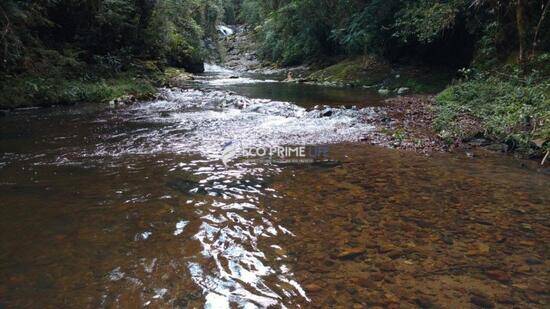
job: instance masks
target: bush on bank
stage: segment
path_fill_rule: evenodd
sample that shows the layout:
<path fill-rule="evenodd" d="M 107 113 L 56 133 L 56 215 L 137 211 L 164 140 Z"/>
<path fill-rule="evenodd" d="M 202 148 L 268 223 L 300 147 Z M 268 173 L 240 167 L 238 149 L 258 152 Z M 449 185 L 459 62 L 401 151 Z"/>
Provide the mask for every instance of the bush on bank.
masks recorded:
<path fill-rule="evenodd" d="M 534 63 L 531 68 L 522 68 L 515 65 L 509 66 L 493 71 L 476 72 L 470 69 L 465 72 L 467 76 L 461 81 L 449 87 L 437 96 L 436 107 L 437 118 L 435 124 L 436 128 L 445 138 L 467 140 L 477 137 L 483 137 L 493 141 L 506 143 L 511 150 L 516 150 L 531 156 L 541 156 L 550 149 L 550 79 L 548 79 L 547 68 L 541 62 L 548 63 L 549 54 L 544 54 L 538 57 L 538 63 Z M 471 119 L 475 124 L 466 122 Z"/>

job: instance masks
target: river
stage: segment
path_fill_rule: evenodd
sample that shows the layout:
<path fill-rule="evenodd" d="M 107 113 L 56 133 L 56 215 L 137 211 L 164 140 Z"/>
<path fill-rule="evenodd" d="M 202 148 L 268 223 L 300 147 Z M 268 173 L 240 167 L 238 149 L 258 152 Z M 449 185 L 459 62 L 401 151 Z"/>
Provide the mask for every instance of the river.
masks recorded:
<path fill-rule="evenodd" d="M 375 128 L 367 123 L 373 106 L 383 105 L 381 98 L 367 89 L 350 89 L 275 82 L 273 76 L 243 75 L 210 65 L 206 73 L 192 81 L 186 89 L 161 89 L 158 99 L 126 106 L 93 105 L 20 110 L 0 119 L 0 307 L 18 308 L 105 307 L 245 308 L 334 306 L 351 307 L 404 304 L 414 305 L 426 301 L 463 307 L 475 293 L 460 287 L 474 287 L 483 297 L 498 301 L 502 293 L 515 302 L 544 305 L 545 295 L 532 291 L 533 280 L 547 283 L 550 192 L 548 186 L 549 176 L 535 171 L 532 163 L 497 154 L 487 154 L 473 158 L 459 154 L 436 154 L 429 156 L 362 144 L 362 138 Z M 240 149 L 304 148 L 308 156 L 305 161 L 252 160 L 238 152 L 227 153 L 228 145 Z M 495 280 L 501 271 L 511 278 Z M 519 288 L 528 296 L 514 295 Z M 311 158 L 312 151 L 323 156 Z"/>

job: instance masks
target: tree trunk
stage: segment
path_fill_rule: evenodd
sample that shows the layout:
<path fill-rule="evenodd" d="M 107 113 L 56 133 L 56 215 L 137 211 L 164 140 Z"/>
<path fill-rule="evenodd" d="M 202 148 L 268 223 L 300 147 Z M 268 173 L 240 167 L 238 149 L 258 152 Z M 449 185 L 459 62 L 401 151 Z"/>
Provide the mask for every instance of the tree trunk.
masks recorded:
<path fill-rule="evenodd" d="M 548 8 L 550 5 L 550 0 L 548 0 L 546 4 L 542 7 L 542 12 L 538 23 L 535 29 L 535 33 L 534 34 L 532 47 L 531 58 L 534 58 L 536 50 L 538 43 L 538 36 L 539 32 L 544 20 L 547 10 L 548 12 Z"/>
<path fill-rule="evenodd" d="M 519 53 L 518 57 L 519 63 L 524 62 L 525 58 L 526 49 L 527 41 L 527 27 L 526 14 L 525 16 L 526 10 L 526 0 L 517 0 L 516 13 L 516 20 L 518 35 L 519 49 Z"/>

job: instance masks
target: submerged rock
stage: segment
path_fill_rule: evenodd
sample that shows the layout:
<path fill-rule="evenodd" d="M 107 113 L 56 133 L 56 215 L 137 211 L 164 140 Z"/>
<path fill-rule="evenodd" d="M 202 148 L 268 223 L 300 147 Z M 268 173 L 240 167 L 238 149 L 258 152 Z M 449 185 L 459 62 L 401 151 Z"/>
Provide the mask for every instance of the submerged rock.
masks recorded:
<path fill-rule="evenodd" d="M 482 308 L 494 308 L 494 306 L 495 306 L 493 302 L 487 298 L 483 296 L 477 295 L 473 295 L 470 300 L 472 304 L 476 305 Z"/>
<path fill-rule="evenodd" d="M 345 249 L 338 253 L 337 256 L 338 259 L 352 259 L 366 252 L 367 251 L 363 248 L 357 247 L 359 248 L 353 248 Z"/>

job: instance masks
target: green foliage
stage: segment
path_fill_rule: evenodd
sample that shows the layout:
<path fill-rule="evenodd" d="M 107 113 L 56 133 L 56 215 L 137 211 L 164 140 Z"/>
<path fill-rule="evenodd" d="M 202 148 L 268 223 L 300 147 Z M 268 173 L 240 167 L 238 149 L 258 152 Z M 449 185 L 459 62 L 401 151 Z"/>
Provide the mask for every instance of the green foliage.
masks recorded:
<path fill-rule="evenodd" d="M 193 72 L 203 70 L 204 49 L 203 40 L 216 36 L 216 26 L 223 17 L 223 0 L 102 0 L 81 1 L 73 0 L 54 0 L 32 1 L 4 0 L 0 4 L 0 78 L 2 82 L 3 97 L 0 101 L 0 106 L 9 107 L 32 105 L 45 105 L 91 101 L 103 101 L 124 93 L 145 93 L 151 90 L 151 75 L 146 78 L 129 79 L 127 73 L 155 75 L 157 70 L 143 70 L 139 68 L 144 61 L 153 61 L 162 66 L 167 64 L 184 68 Z"/>
<path fill-rule="evenodd" d="M 457 17 L 460 12 L 464 12 L 466 7 L 466 1 L 462 0 L 454 0 L 443 2 L 430 0 L 409 2 L 401 9 L 396 14 L 396 20 L 394 26 L 395 31 L 393 35 L 404 42 L 406 42 L 412 39 L 424 43 L 430 43 L 441 36 L 444 31 L 452 28 L 456 22 Z"/>
<path fill-rule="evenodd" d="M 264 59 L 286 65 L 314 61 L 319 58 L 340 55 L 352 56 L 366 54 L 375 54 L 396 58 L 412 58 L 416 53 L 422 60 L 430 61 L 434 54 L 440 53 L 442 60 L 457 46 L 475 46 L 479 49 L 478 56 L 496 53 L 505 57 L 517 51 L 519 47 L 518 32 L 516 20 L 516 1 L 454 0 L 441 1 L 437 0 L 369 0 L 365 1 L 343 0 L 270 0 L 244 0 L 239 9 L 240 20 L 257 27 L 259 31 L 258 37 Z M 522 27 L 528 29 L 527 36 L 533 40 L 540 22 L 537 43 L 534 49 L 541 51 L 547 50 L 550 43 L 549 18 L 542 18 L 543 8 L 536 2 L 526 2 L 525 12 L 531 16 Z M 471 60 L 474 51 L 468 49 L 465 57 L 464 62 Z"/>
<path fill-rule="evenodd" d="M 0 97 L 0 106 L 4 108 L 11 108 L 29 106 L 47 106 L 59 104 L 71 104 L 87 102 L 106 102 L 127 94 L 131 94 L 141 98 L 150 96 L 155 92 L 155 88 L 148 79 L 145 79 L 133 77 L 136 72 L 129 72 L 106 79 L 100 78 L 94 78 L 68 79 L 57 76 L 41 76 L 31 75 L 19 76 L 16 80 L 7 76 L 2 79 L 0 89 L 4 95 Z"/>
<path fill-rule="evenodd" d="M 262 2 L 257 0 L 243 0 L 239 10 L 238 19 L 245 22 L 250 25 L 257 26 L 261 24 L 265 18 L 265 14 L 263 10 Z"/>
<path fill-rule="evenodd" d="M 323 10 L 316 1 L 307 0 L 305 1 L 292 1 L 271 14 L 263 25 L 262 34 L 264 42 L 260 52 L 265 58 L 274 61 L 279 61 L 286 65 L 298 64 L 325 52 L 329 51 L 330 47 L 326 40 L 328 36 L 328 30 L 322 18 Z"/>
<path fill-rule="evenodd" d="M 472 76 L 447 89 L 438 96 L 436 127 L 443 135 L 454 138 L 466 139 L 479 134 L 496 141 L 503 141 L 514 147 L 526 152 L 540 151 L 550 149 L 550 86 L 548 75 L 544 74 L 537 70 L 523 70 L 517 67 L 506 67 L 503 71 L 488 73 L 465 72 Z M 473 119 L 476 124 L 474 130 L 464 128 L 466 119 Z M 547 54 L 540 57 L 547 59 L 542 61 L 548 61 L 550 58 Z"/>
<path fill-rule="evenodd" d="M 8 72 L 35 72 L 36 63 L 47 61 L 51 58 L 45 56 L 43 51 L 50 50 L 66 57 L 66 50 L 72 50 L 75 61 L 90 63 L 106 68 L 110 67 L 116 71 L 122 71 L 128 68 L 134 59 L 154 59 L 182 66 L 188 63 L 194 64 L 201 62 L 205 52 L 202 48 L 202 41 L 206 36 L 216 36 L 216 26 L 223 17 L 224 4 L 222 0 L 100 0 L 85 1 L 63 0 L 27 1 L 5 0 L 0 5 L 0 37 L 1 57 L 0 70 Z"/>

